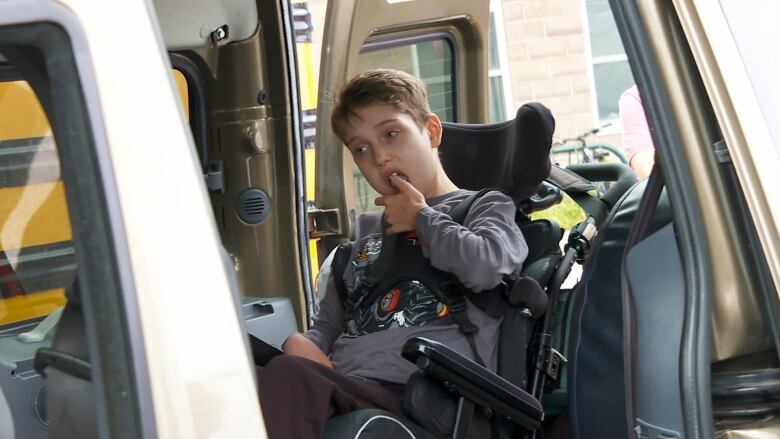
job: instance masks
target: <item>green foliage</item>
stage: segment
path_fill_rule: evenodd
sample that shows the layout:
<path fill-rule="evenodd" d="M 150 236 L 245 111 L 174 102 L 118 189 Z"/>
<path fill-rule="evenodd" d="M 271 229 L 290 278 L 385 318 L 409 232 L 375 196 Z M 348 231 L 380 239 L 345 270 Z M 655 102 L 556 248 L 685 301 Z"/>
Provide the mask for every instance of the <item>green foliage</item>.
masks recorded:
<path fill-rule="evenodd" d="M 586 214 L 582 208 L 573 200 L 568 195 L 564 194 L 564 198 L 562 202 L 550 208 L 531 214 L 532 220 L 543 219 L 549 219 L 557 221 L 564 230 L 570 230 L 576 225 L 586 218 Z"/>

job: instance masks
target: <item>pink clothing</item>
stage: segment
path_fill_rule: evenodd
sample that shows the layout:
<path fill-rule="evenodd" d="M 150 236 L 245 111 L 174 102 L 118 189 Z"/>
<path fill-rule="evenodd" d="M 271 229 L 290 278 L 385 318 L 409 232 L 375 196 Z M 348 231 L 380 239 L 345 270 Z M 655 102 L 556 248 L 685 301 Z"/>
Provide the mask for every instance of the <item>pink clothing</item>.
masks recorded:
<path fill-rule="evenodd" d="M 622 93 L 619 99 L 619 115 L 623 128 L 623 144 L 629 163 L 636 154 L 643 151 L 654 151 L 655 149 L 637 86 L 636 84 Z"/>

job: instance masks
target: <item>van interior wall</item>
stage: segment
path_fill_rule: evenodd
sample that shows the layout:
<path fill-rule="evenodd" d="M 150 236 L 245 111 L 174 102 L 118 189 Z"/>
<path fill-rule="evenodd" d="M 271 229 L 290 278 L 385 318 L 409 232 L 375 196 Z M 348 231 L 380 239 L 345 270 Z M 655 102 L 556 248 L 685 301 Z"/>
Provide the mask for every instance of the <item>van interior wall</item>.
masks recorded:
<path fill-rule="evenodd" d="M 186 52 L 185 56 L 201 58 L 193 63 L 210 70 L 202 73 L 206 81 L 207 99 L 210 110 L 208 160 L 224 163 L 224 191 L 211 191 L 210 196 L 223 244 L 232 257 L 241 295 L 252 297 L 286 297 L 291 299 L 300 329 L 307 319 L 296 216 L 295 156 L 290 109 L 290 89 L 286 48 L 281 27 L 281 11 L 275 2 L 263 2 L 258 6 L 261 23 L 251 38 L 219 47 Z M 256 224 L 241 218 L 238 211 L 244 208 L 240 197 L 248 190 L 267 195 L 264 218 Z"/>

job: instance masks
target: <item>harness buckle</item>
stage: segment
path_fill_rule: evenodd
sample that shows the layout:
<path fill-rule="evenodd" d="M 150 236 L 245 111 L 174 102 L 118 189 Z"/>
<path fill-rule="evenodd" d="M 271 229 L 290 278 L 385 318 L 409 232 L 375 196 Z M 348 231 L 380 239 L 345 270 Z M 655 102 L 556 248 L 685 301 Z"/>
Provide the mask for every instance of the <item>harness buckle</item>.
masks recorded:
<path fill-rule="evenodd" d="M 366 292 L 370 292 L 377 283 L 373 278 L 363 277 L 350 295 L 348 294 L 344 303 L 345 308 L 350 311 L 357 309 L 357 308 L 366 296 Z"/>
<path fill-rule="evenodd" d="M 568 362 L 567 358 L 554 348 L 550 347 L 546 347 L 541 370 L 548 378 L 553 386 L 557 386 L 563 366 L 565 366 Z"/>

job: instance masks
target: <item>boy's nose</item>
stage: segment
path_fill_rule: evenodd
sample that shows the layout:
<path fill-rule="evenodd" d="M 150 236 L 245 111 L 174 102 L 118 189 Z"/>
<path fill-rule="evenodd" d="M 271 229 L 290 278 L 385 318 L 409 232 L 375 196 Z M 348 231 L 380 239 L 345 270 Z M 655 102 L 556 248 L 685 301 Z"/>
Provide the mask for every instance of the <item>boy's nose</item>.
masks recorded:
<path fill-rule="evenodd" d="M 381 147 L 376 147 L 373 149 L 374 155 L 373 153 L 375 164 L 378 166 L 382 166 L 390 161 L 390 156 L 385 148 Z"/>

